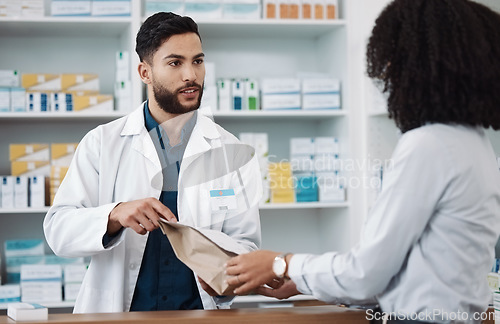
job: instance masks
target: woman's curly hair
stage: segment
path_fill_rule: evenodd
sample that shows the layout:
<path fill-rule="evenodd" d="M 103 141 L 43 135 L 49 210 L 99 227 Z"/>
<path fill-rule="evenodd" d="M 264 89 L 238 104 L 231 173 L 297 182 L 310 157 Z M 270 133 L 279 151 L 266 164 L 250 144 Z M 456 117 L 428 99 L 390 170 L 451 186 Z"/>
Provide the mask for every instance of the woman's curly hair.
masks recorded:
<path fill-rule="evenodd" d="M 500 129 L 500 15 L 480 4 L 467 0 L 395 0 L 386 7 L 377 19 L 367 47 L 367 75 L 382 84 L 383 91 L 388 93 L 388 107 L 389 117 L 394 119 L 398 128 L 403 132 L 419 127 L 428 122 L 465 124 L 491 127 L 496 130 Z"/>

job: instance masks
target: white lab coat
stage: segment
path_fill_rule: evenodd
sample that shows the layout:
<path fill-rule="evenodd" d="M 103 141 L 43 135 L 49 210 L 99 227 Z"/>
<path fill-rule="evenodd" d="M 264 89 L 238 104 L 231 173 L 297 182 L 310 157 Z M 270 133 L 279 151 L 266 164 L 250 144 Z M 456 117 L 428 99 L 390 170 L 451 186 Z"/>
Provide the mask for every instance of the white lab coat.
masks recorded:
<path fill-rule="evenodd" d="M 91 261 L 74 308 L 74 313 L 120 312 L 129 311 L 148 235 L 140 235 L 130 229 L 124 229 L 108 248 L 103 247 L 102 238 L 107 229 L 108 215 L 118 203 L 149 197 L 160 197 L 163 181 L 161 164 L 152 140 L 144 125 L 143 105 L 127 116 L 96 128 L 88 133 L 79 144 L 69 170 L 58 191 L 53 204 L 44 219 L 44 229 L 47 242 L 56 255 L 67 257 L 91 256 Z M 258 205 L 262 192 L 260 172 L 256 156 L 252 155 L 245 164 L 233 171 L 225 169 L 224 175 L 215 179 L 205 179 L 203 183 L 193 182 L 193 175 L 200 175 L 200 162 L 210 151 L 224 146 L 243 147 L 237 139 L 209 118 L 198 112 L 197 121 L 186 148 L 180 170 L 178 188 L 178 211 L 180 223 L 188 225 L 219 230 L 229 235 L 249 251 L 258 249 L 261 238 Z M 209 190 L 231 188 L 235 190 L 238 206 L 237 211 L 213 212 L 210 205 Z M 197 281 L 204 309 L 216 309 L 216 302 L 200 286 Z M 230 160 L 214 162 L 224 168 L 233 163 L 233 155 Z M 214 166 L 207 165 L 207 170 Z"/>

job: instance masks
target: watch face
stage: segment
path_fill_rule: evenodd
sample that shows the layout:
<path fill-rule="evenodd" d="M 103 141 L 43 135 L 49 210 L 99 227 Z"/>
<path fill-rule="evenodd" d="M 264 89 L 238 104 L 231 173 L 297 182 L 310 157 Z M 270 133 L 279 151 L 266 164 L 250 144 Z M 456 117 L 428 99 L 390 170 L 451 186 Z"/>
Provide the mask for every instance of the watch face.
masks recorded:
<path fill-rule="evenodd" d="M 284 259 L 282 258 L 276 258 L 273 263 L 273 271 L 275 275 L 279 277 L 283 277 L 284 274 L 286 269 L 286 263 Z"/>

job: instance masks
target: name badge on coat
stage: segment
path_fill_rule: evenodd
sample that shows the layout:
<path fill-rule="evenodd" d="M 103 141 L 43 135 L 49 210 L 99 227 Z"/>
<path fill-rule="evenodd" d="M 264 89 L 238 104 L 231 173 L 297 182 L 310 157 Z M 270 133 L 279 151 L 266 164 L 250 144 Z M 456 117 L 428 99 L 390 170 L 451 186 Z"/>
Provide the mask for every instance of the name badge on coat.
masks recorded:
<path fill-rule="evenodd" d="M 211 204 L 212 212 L 220 211 L 235 210 L 237 209 L 237 202 L 235 194 L 233 189 L 217 189 L 215 190 L 210 190 L 210 200 Z"/>

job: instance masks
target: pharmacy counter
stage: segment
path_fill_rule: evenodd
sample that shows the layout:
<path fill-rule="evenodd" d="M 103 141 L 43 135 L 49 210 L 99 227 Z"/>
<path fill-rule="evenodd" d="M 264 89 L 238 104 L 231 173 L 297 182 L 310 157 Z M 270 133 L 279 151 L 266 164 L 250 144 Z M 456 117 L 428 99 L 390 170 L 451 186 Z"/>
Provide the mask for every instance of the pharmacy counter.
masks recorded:
<path fill-rule="evenodd" d="M 304 307 L 274 308 L 255 308 L 223 310 L 211 310 L 173 311 L 143 312 L 117 313 L 95 314 L 49 314 L 49 321 L 40 321 L 32 323 L 85 323 L 89 324 L 106 323 L 163 323 L 167 322 L 178 323 L 236 323 L 240 322 L 249 323 L 256 323 L 260 324 L 277 322 L 282 323 L 308 323 L 328 322 L 362 324 L 369 323 L 364 310 L 355 310 L 334 306 L 306 306 Z M 6 316 L 0 316 L 0 323 L 17 323 Z M 17 322 L 25 324 L 30 322 Z"/>

